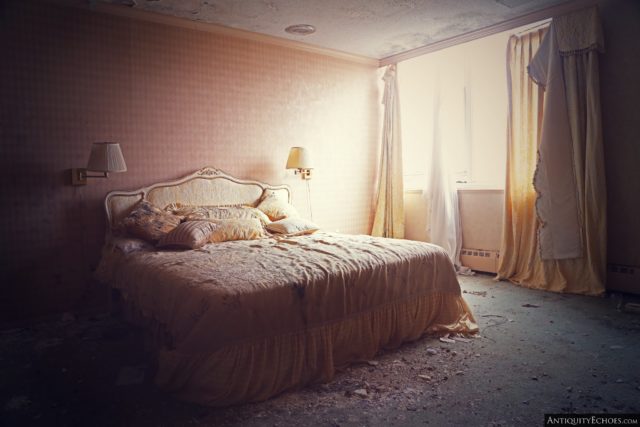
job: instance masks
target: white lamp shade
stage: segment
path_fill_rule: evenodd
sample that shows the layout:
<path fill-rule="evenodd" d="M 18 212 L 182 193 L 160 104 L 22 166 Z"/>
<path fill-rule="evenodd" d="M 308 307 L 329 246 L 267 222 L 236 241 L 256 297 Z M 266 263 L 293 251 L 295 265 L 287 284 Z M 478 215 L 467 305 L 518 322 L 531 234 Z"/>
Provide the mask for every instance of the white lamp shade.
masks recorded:
<path fill-rule="evenodd" d="M 311 158 L 308 150 L 303 147 L 292 147 L 290 150 L 289 155 L 286 166 L 286 169 L 313 169 Z"/>
<path fill-rule="evenodd" d="M 97 142 L 93 143 L 87 166 L 87 170 L 91 171 L 108 172 L 124 172 L 128 170 L 119 144 L 112 142 Z"/>

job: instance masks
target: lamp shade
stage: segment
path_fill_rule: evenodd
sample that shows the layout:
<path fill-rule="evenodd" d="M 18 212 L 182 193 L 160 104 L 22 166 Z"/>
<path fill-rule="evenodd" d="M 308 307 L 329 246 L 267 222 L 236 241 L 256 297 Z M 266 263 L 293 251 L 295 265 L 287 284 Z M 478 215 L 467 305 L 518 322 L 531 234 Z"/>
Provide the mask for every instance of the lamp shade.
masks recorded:
<path fill-rule="evenodd" d="M 87 170 L 91 171 L 108 172 L 124 172 L 128 170 L 119 144 L 114 142 L 97 142 L 93 143 L 87 166 Z"/>
<path fill-rule="evenodd" d="M 313 169 L 311 158 L 308 150 L 303 147 L 291 147 L 286 165 L 286 169 Z"/>

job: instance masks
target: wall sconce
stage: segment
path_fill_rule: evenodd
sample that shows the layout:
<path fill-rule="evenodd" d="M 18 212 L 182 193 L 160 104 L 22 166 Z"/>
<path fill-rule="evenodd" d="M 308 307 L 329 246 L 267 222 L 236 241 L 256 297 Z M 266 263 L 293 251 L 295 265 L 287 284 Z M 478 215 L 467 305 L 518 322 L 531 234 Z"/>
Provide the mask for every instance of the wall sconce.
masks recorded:
<path fill-rule="evenodd" d="M 128 170 L 119 144 L 114 142 L 97 142 L 93 143 L 87 166 L 86 168 L 77 168 L 71 169 L 71 182 L 73 186 L 87 185 L 87 178 L 108 178 L 109 172 L 124 172 Z M 101 173 L 98 175 L 89 175 L 88 171 Z"/>
<path fill-rule="evenodd" d="M 308 150 L 303 147 L 291 147 L 286 165 L 286 169 L 295 169 L 294 175 L 300 173 L 302 180 L 307 180 L 311 178 L 311 169 L 313 169 L 310 155 Z"/>

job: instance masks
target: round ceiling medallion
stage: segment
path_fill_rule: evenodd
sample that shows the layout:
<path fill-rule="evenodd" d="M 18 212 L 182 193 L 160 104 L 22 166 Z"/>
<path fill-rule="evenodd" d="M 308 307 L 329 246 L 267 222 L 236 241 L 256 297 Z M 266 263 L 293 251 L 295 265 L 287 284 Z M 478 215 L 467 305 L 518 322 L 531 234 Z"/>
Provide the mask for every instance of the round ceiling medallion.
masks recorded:
<path fill-rule="evenodd" d="M 294 25 L 291 25 L 284 29 L 288 33 L 296 35 L 300 35 L 305 36 L 313 33 L 317 30 L 316 29 L 313 25 L 305 24 L 298 24 Z"/>

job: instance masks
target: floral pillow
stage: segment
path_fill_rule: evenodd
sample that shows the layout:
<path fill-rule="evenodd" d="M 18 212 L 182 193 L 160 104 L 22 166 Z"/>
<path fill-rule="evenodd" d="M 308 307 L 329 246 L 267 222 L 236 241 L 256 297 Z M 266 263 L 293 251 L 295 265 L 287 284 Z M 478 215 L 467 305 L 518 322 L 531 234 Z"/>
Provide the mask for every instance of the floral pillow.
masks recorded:
<path fill-rule="evenodd" d="M 127 217 L 123 219 L 122 224 L 127 233 L 133 236 L 138 237 L 155 245 L 163 236 L 171 231 L 180 224 L 181 218 L 175 215 L 166 212 L 158 208 L 146 200 L 142 200 L 135 206 L 133 210 Z"/>
<path fill-rule="evenodd" d="M 276 221 L 285 218 L 293 217 L 296 218 L 300 216 L 295 207 L 290 204 L 286 201 L 281 199 L 276 193 L 270 190 L 265 190 L 261 198 L 257 208 L 268 216 L 271 221 Z"/>

